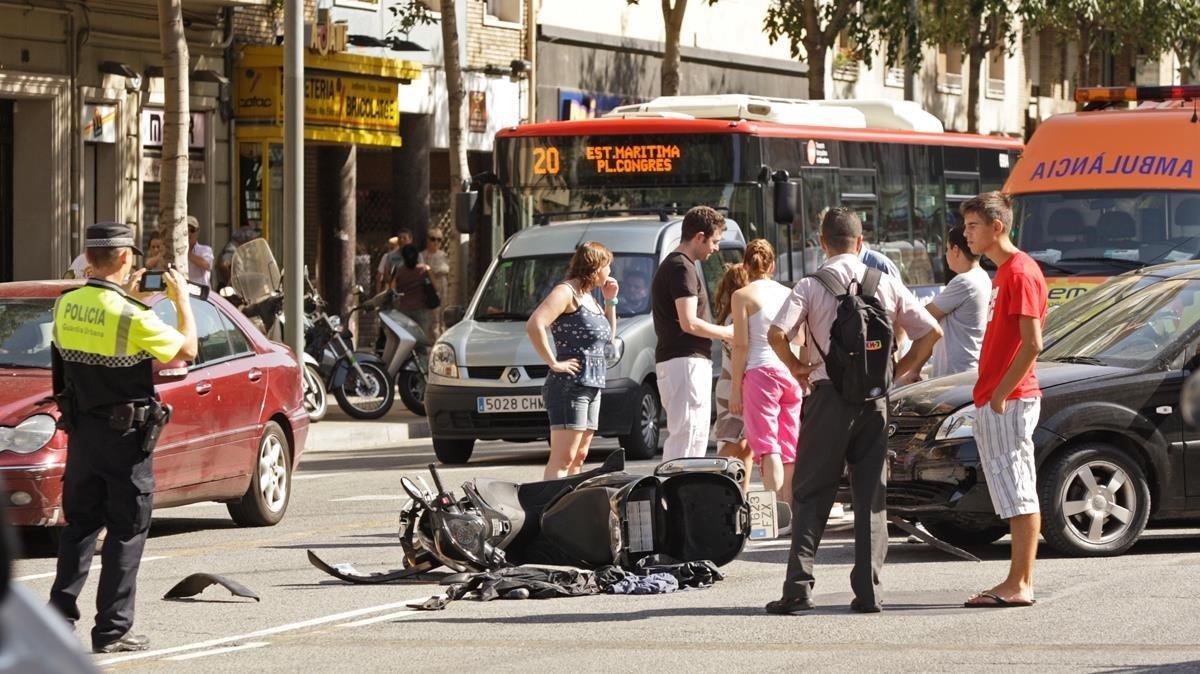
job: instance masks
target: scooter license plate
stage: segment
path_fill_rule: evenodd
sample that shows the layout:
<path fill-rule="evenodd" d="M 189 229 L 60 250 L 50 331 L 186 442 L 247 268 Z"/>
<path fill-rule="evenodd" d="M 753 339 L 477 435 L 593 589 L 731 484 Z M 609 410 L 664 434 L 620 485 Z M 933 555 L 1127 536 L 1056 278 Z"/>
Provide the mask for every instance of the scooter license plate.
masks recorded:
<path fill-rule="evenodd" d="M 751 520 L 750 525 L 751 529 L 750 540 L 761 540 L 774 539 L 778 534 L 778 520 L 776 507 L 777 501 L 775 492 L 768 490 L 746 492 L 746 497 L 750 507 Z"/>
<path fill-rule="evenodd" d="M 523 396 L 477 396 L 477 413 L 508 413 L 537 412 L 546 411 L 542 395 L 525 395 Z"/>

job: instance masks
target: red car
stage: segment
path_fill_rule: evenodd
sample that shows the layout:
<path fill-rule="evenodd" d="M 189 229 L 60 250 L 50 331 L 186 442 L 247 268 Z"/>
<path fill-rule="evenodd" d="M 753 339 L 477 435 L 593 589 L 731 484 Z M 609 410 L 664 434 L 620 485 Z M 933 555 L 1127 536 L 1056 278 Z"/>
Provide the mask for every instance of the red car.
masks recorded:
<path fill-rule="evenodd" d="M 191 297 L 199 340 L 199 353 L 194 363 L 155 364 L 155 381 L 160 397 L 175 410 L 155 450 L 154 466 L 156 479 L 155 507 L 177 506 L 202 501 L 224 501 L 234 522 L 244 526 L 270 526 L 282 519 L 289 502 L 292 473 L 305 444 L 309 423 L 302 397 L 302 369 L 287 347 L 267 340 L 237 309 L 213 292 L 205 301 Z M 52 387 L 50 373 L 53 301 L 62 293 L 81 284 L 77 280 L 0 283 L 0 476 L 4 483 L 7 514 L 13 524 L 29 526 L 58 526 L 64 523 L 61 505 L 62 481 L 68 443 L 65 434 L 54 427 L 59 411 L 49 399 Z M 168 324 L 176 325 L 175 306 L 160 294 L 150 302 L 154 311 Z"/>

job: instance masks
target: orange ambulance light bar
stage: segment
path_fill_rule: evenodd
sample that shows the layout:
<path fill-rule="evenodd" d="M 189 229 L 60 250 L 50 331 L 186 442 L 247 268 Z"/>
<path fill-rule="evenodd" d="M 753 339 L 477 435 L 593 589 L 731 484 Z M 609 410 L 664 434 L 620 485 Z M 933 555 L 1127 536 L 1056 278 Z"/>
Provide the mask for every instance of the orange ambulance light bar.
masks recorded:
<path fill-rule="evenodd" d="M 1096 103 L 1159 101 L 1200 99 L 1200 85 L 1180 86 L 1115 87 L 1082 87 L 1076 89 L 1074 97 L 1076 102 L 1081 104 Z"/>

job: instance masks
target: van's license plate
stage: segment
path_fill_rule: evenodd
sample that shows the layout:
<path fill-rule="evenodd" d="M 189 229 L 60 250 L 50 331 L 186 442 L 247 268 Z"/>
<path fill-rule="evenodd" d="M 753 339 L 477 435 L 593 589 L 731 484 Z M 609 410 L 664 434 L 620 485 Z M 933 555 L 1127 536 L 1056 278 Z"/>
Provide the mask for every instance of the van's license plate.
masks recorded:
<path fill-rule="evenodd" d="M 538 412 L 546 410 L 543 399 L 541 395 L 526 395 L 522 396 L 483 396 L 477 397 L 477 413 L 505 413 Z"/>

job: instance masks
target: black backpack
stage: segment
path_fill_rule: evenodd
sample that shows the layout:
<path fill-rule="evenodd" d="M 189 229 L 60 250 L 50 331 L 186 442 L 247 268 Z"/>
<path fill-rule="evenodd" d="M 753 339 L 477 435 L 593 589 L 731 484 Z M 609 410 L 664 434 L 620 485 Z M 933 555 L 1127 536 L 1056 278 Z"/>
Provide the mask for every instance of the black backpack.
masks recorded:
<path fill-rule="evenodd" d="M 882 274 L 878 269 L 868 268 L 862 282 L 854 281 L 848 286 L 843 286 L 833 271 L 825 267 L 810 275 L 834 296 L 837 302 L 836 316 L 831 328 L 829 352 L 824 354 L 814 340 L 813 344 L 823 359 L 827 375 L 837 391 L 847 402 L 860 403 L 879 398 L 887 394 L 892 381 L 894 336 L 891 320 L 876 293 Z"/>

